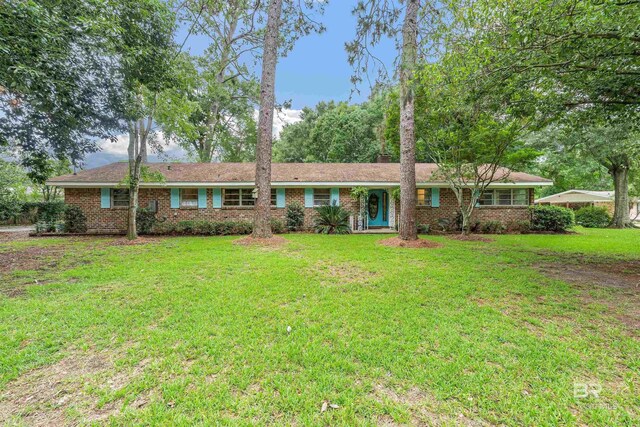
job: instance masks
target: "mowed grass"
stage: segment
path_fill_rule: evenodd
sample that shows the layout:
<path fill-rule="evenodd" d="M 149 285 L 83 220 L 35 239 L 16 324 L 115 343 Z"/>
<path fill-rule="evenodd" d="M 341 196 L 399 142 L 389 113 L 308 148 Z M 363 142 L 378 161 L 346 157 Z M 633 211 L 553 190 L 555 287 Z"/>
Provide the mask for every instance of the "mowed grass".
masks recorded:
<path fill-rule="evenodd" d="M 0 296 L 0 423 L 21 425 L 40 420 L 86 424 L 137 425 L 395 425 L 552 425 L 631 426 L 640 424 L 640 345 L 638 331 L 621 321 L 609 304 L 629 290 L 609 289 L 585 296 L 585 289 L 543 275 L 539 264 L 584 255 L 640 260 L 640 231 L 579 230 L 579 234 L 560 236 L 497 236 L 495 242 L 461 242 L 442 237 L 427 237 L 443 245 L 434 249 L 388 248 L 376 243 L 385 236 L 364 235 L 344 236 L 289 235 L 283 248 L 244 247 L 232 244 L 234 237 L 168 238 L 137 246 L 112 246 L 104 239 L 89 242 L 55 241 L 69 252 L 57 269 L 16 271 L 3 274 Z M 52 244 L 49 240 L 0 243 L 0 252 Z M 575 384 L 601 389 L 598 397 L 575 398 Z M 27 398 L 43 383 L 57 390 L 51 399 Z M 22 294 L 1 293 L 11 283 L 25 287 Z M 46 277 L 45 283 L 32 284 L 39 277 Z M 43 381 L 54 376 L 58 383 Z"/>

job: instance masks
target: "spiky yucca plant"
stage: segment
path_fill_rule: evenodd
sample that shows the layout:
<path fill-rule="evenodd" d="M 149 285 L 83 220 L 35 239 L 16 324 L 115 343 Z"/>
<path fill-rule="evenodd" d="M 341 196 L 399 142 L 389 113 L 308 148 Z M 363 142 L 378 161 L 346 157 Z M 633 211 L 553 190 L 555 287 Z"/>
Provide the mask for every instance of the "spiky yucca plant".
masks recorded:
<path fill-rule="evenodd" d="M 328 205 L 319 207 L 315 209 L 316 213 L 316 216 L 314 220 L 314 228 L 317 233 L 326 234 L 349 234 L 351 231 L 349 225 L 349 217 L 350 213 L 346 210 L 339 206 L 334 204 L 335 205 Z"/>

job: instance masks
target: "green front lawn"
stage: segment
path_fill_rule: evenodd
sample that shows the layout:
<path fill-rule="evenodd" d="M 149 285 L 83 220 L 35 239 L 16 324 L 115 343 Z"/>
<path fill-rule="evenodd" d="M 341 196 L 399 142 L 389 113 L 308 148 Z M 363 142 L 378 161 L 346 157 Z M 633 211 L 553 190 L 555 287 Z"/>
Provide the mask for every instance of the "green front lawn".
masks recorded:
<path fill-rule="evenodd" d="M 232 245 L 233 237 L 156 239 L 138 246 L 114 245 L 113 239 L 0 241 L 0 261 L 27 258 L 0 275 L 0 424 L 33 424 L 39 421 L 128 425 L 257 424 L 348 425 L 407 424 L 460 425 L 638 425 L 640 421 L 640 344 L 637 326 L 639 288 L 592 285 L 578 273 L 571 284 L 545 274 L 546 265 L 567 265 L 578 270 L 588 262 L 623 262 L 620 274 L 634 275 L 640 259 L 640 231 L 582 230 L 576 235 L 497 236 L 495 242 L 463 242 L 441 237 L 427 237 L 443 245 L 435 249 L 404 249 L 383 247 L 376 242 L 388 236 L 337 236 L 289 235 L 283 248 L 260 248 Z M 575 398 L 574 387 L 602 388 L 598 397 Z"/>

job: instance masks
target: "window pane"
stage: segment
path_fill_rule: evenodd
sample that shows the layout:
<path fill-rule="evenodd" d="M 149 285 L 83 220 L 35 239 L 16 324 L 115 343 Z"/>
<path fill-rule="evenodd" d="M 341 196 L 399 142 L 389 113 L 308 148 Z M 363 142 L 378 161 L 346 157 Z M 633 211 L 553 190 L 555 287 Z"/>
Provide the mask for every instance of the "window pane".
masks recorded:
<path fill-rule="evenodd" d="M 331 200 L 330 189 L 314 189 L 314 206 L 318 206 L 329 205 Z"/>
<path fill-rule="evenodd" d="M 495 190 L 496 192 L 496 200 L 498 205 L 510 205 L 512 204 L 511 195 L 511 190 Z"/>
<path fill-rule="evenodd" d="M 255 200 L 253 197 L 253 189 L 242 189 L 240 190 L 241 194 L 241 206 L 254 206 L 255 204 Z"/>
<path fill-rule="evenodd" d="M 181 189 L 181 207 L 185 207 L 190 208 L 198 206 L 198 189 Z"/>
<path fill-rule="evenodd" d="M 276 206 L 277 204 L 277 192 L 275 188 L 272 188 L 271 191 L 271 204 L 272 206 Z"/>
<path fill-rule="evenodd" d="M 513 191 L 513 204 L 516 205 L 528 205 L 528 190 L 526 189 L 516 189 L 514 190 Z"/>
<path fill-rule="evenodd" d="M 113 207 L 128 207 L 129 203 L 129 189 L 112 189 L 113 203 Z"/>
<path fill-rule="evenodd" d="M 492 190 L 485 190 L 481 196 L 478 201 L 479 204 L 483 206 L 488 206 L 493 205 L 493 201 L 494 191 Z"/>
<path fill-rule="evenodd" d="M 416 192 L 417 205 L 420 206 L 431 206 L 431 189 L 417 189 Z"/>
<path fill-rule="evenodd" d="M 240 190 L 238 189 L 223 189 L 223 204 L 226 206 L 239 206 L 240 204 Z"/>

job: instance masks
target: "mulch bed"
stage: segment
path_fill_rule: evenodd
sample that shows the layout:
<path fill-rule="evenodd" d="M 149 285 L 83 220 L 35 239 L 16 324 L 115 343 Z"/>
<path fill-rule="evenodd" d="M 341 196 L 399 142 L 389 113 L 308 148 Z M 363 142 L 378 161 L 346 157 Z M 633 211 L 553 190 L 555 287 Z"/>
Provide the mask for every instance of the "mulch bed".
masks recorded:
<path fill-rule="evenodd" d="M 495 240 L 491 238 L 473 234 L 467 235 L 458 234 L 456 235 L 451 235 L 447 236 L 449 239 L 461 241 L 471 241 L 490 242 L 494 242 Z"/>
<path fill-rule="evenodd" d="M 284 237 L 274 235 L 273 237 L 269 238 L 255 238 L 251 236 L 248 236 L 234 240 L 233 244 L 237 245 L 246 246 L 272 247 L 281 247 L 289 242 Z"/>
<path fill-rule="evenodd" d="M 394 237 L 392 238 L 384 239 L 379 241 L 378 243 L 384 246 L 391 247 L 414 248 L 437 248 L 443 246 L 439 243 L 429 240 L 423 239 L 414 240 L 410 241 L 403 240 L 398 237 Z"/>

